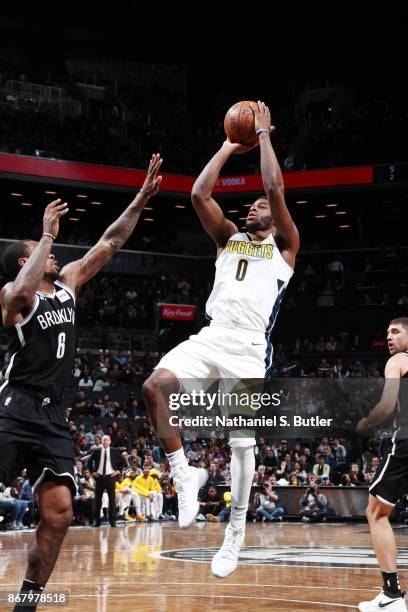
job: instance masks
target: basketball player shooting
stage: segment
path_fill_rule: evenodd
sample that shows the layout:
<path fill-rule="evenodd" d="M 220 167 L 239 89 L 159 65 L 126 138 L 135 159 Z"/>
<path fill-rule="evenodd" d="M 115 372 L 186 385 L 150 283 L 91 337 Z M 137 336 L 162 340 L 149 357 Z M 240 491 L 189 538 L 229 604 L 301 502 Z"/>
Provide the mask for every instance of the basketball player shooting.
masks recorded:
<path fill-rule="evenodd" d="M 250 207 L 246 221 L 246 232 L 241 233 L 233 222 L 227 219 L 212 195 L 221 170 L 232 154 L 244 153 L 252 148 L 232 143 L 227 139 L 196 180 L 192 192 L 192 202 L 204 228 L 216 244 L 218 256 L 214 286 L 205 308 L 212 322 L 197 334 L 173 349 L 158 364 L 155 371 L 145 383 L 143 390 L 150 417 L 165 449 L 178 497 L 180 527 L 189 527 L 198 512 L 197 494 L 208 478 L 206 470 L 189 466 L 182 445 L 178 429 L 170 428 L 161 436 L 160 427 L 169 418 L 168 397 L 161 390 L 177 392 L 183 379 L 207 380 L 216 377 L 226 379 L 263 379 L 272 363 L 272 346 L 268 337 L 275 322 L 284 291 L 292 275 L 299 244 L 298 232 L 285 203 L 283 177 L 271 143 L 270 134 L 272 130 L 270 112 L 262 101 L 253 106 L 257 142 L 260 146 L 260 163 L 265 195 L 257 199 Z M 254 451 L 255 439 L 237 435 L 230 438 L 232 453 L 231 467 L 232 487 L 231 519 L 227 527 L 223 546 L 212 559 L 212 571 L 215 576 L 226 577 L 234 571 L 237 565 L 239 550 L 244 538 L 246 517 L 255 464 Z"/>
<path fill-rule="evenodd" d="M 43 219 L 43 233 L 39 242 L 24 240 L 13 243 L 3 253 L 2 261 L 5 272 L 12 279 L 0 292 L 3 325 L 8 337 L 8 354 L 10 358 L 0 389 L 0 481 L 9 484 L 23 468 L 27 467 L 30 481 L 37 499 L 40 521 L 28 555 L 28 566 L 21 592 L 42 592 L 54 567 L 64 538 L 73 518 L 72 495 L 76 492 L 73 451 L 64 410 L 61 404 L 64 387 L 72 372 L 75 353 L 75 299 L 79 289 L 99 271 L 123 245 L 132 233 L 148 200 L 158 192 L 162 178 L 158 174 L 162 161 L 160 154 L 153 154 L 142 189 L 131 203 L 82 259 L 69 263 L 60 270 L 56 258 L 51 252 L 53 243 L 58 235 L 60 220 L 68 211 L 67 204 L 57 199 L 46 207 Z M 26 607 L 18 606 L 19 611 L 34 610 L 35 606 Z"/>
<path fill-rule="evenodd" d="M 401 388 L 400 380 L 408 378 L 408 318 L 403 317 L 392 320 L 389 325 L 387 333 L 388 348 L 391 355 L 385 367 L 385 384 L 381 399 L 366 418 L 361 419 L 356 428 L 357 433 L 361 433 L 384 422 L 397 410 L 395 421 L 396 428 L 392 440 L 392 449 L 379 466 L 369 490 L 370 495 L 366 514 L 368 519 L 374 550 L 382 572 L 383 580 L 383 587 L 379 595 L 371 601 L 361 602 L 358 609 L 363 612 L 374 612 L 386 609 L 392 612 L 406 612 L 405 593 L 401 591 L 397 571 L 397 550 L 395 537 L 389 519 L 390 515 L 399 499 L 408 492 L 408 418 L 405 387 Z"/>

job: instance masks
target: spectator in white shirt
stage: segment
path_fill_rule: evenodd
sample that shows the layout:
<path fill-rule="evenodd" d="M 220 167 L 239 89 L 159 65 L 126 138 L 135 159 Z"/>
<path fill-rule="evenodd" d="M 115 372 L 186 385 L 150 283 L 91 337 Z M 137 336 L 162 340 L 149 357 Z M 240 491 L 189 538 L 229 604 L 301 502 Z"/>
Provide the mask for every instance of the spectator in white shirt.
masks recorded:
<path fill-rule="evenodd" d="M 79 387 L 82 388 L 93 388 L 94 384 L 92 380 L 89 376 L 85 376 L 79 380 Z"/>

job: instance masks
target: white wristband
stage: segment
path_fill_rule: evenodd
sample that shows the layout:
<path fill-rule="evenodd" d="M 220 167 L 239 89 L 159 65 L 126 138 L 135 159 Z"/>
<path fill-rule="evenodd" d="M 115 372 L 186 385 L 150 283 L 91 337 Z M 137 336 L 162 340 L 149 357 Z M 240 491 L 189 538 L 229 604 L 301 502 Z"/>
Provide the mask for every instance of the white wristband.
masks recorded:
<path fill-rule="evenodd" d="M 52 233 L 48 232 L 43 232 L 42 236 L 47 236 L 51 237 L 55 242 L 56 237 L 56 235 L 55 237 Z"/>
<path fill-rule="evenodd" d="M 266 128 L 258 128 L 260 129 L 256 130 L 256 134 L 258 137 L 261 133 L 265 133 L 269 134 L 269 130 Z"/>

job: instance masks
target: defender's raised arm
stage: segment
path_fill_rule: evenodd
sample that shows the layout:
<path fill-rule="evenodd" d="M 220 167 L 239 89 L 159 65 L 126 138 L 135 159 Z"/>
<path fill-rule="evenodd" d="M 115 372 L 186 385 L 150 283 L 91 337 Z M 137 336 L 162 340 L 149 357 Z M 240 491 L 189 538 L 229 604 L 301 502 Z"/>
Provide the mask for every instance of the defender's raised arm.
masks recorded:
<path fill-rule="evenodd" d="M 85 283 L 98 273 L 103 267 L 124 244 L 133 232 L 143 210 L 149 199 L 158 193 L 162 179 L 158 174 L 162 161 L 160 154 L 153 154 L 148 168 L 147 175 L 142 188 L 131 203 L 115 222 L 110 225 L 99 240 L 86 254 L 82 259 L 67 264 L 61 271 L 61 279 L 76 292 Z"/>

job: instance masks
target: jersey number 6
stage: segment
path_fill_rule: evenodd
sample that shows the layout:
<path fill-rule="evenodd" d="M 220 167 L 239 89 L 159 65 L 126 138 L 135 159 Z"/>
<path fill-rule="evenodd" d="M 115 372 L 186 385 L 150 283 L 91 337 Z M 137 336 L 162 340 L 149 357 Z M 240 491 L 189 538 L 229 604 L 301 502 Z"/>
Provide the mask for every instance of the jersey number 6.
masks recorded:
<path fill-rule="evenodd" d="M 66 334 L 65 332 L 61 332 L 58 336 L 58 344 L 56 356 L 59 359 L 63 358 L 65 351 Z"/>

